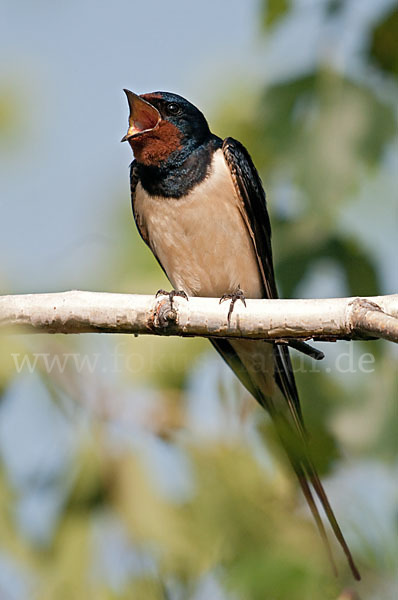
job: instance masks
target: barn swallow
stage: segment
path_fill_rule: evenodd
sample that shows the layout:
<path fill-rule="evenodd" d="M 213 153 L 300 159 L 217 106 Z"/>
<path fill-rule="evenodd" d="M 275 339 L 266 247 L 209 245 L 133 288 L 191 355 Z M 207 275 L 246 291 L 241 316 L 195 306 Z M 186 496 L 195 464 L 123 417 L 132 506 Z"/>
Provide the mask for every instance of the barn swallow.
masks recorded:
<path fill-rule="evenodd" d="M 121 141 L 129 141 L 135 157 L 130 169 L 131 196 L 134 218 L 141 237 L 151 250 L 174 288 L 173 295 L 230 298 L 232 307 L 235 300 L 249 298 L 277 298 L 271 247 L 271 230 L 265 195 L 260 178 L 248 152 L 241 143 L 232 138 L 222 139 L 211 133 L 205 117 L 195 106 L 180 96 L 165 91 L 139 95 L 125 89 L 130 109 L 128 132 Z M 259 404 L 268 411 L 312 513 L 333 565 L 333 560 L 327 536 L 313 493 L 317 495 L 336 537 L 345 553 L 354 577 L 359 580 L 360 576 L 310 456 L 305 428 L 288 348 L 284 345 L 261 341 L 216 339 L 211 342 Z"/>

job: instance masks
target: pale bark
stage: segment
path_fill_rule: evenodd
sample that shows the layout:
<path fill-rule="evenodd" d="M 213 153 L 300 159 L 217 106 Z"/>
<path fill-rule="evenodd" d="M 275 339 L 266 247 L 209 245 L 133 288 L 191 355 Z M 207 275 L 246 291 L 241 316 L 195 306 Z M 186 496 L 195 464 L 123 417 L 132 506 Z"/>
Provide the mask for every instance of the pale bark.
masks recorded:
<path fill-rule="evenodd" d="M 239 300 L 235 305 L 229 325 L 227 320 L 229 301 L 219 304 L 218 299 L 204 298 L 175 298 L 172 310 L 167 296 L 163 297 L 78 291 L 69 292 L 4 296 L 0 296 L 0 327 L 4 332 L 10 329 L 16 332 L 33 333 L 83 333 L 87 332 L 108 333 L 151 334 L 212 337 L 240 337 L 271 340 L 302 340 L 312 338 L 316 340 L 357 339 L 368 337 L 379 337 L 398 342 L 398 294 L 366 298 L 303 299 L 293 300 L 246 300 L 246 307 Z"/>

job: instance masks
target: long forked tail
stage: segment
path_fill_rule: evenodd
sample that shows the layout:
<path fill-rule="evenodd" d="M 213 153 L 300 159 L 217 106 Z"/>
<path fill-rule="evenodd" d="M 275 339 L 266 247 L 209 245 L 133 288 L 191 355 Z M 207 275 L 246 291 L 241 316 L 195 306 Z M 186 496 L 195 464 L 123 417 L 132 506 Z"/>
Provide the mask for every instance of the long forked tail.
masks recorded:
<path fill-rule="evenodd" d="M 273 418 L 277 432 L 285 449 L 287 455 L 299 482 L 302 491 L 311 511 L 324 544 L 334 572 L 337 576 L 337 570 L 326 531 L 311 489 L 311 486 L 318 497 L 332 529 L 346 556 L 351 570 L 356 580 L 361 580 L 359 572 L 355 564 L 351 553 L 341 530 L 315 467 L 309 455 L 307 443 L 304 432 L 294 429 L 283 419 L 279 416 L 276 417 L 274 412 Z"/>
<path fill-rule="evenodd" d="M 290 394 L 284 389 L 281 390 L 287 401 L 294 424 L 289 423 L 286 417 L 277 413 L 273 404 L 268 401 L 267 407 L 273 419 L 277 432 L 291 464 L 298 478 L 299 483 L 316 523 L 332 565 L 333 571 L 337 573 L 328 538 L 309 484 L 310 484 L 318 497 L 332 529 L 346 556 L 351 570 L 355 579 L 360 580 L 360 575 L 333 511 L 316 469 L 311 459 L 309 451 L 306 432 L 305 432 L 301 415 L 296 408 L 297 404 L 292 402 Z"/>
<path fill-rule="evenodd" d="M 360 580 L 360 575 L 330 504 L 327 496 L 311 458 L 308 446 L 307 435 L 304 426 L 299 399 L 288 349 L 282 346 L 274 346 L 275 364 L 275 377 L 279 388 L 286 400 L 292 420 L 290 424 L 286 418 L 281 416 L 276 412 L 272 400 L 267 402 L 267 407 L 273 417 L 278 434 L 299 480 L 300 485 L 313 515 L 335 572 L 336 570 L 326 532 L 310 489 L 310 483 L 320 501 L 331 527 L 347 558 L 351 570 L 355 579 Z"/>
<path fill-rule="evenodd" d="M 320 515 L 305 474 L 302 468 L 296 465 L 292 465 L 296 473 L 301 488 L 315 521 L 319 532 L 324 543 L 334 574 L 337 576 L 338 572 L 328 538 Z"/>
<path fill-rule="evenodd" d="M 350 567 L 355 579 L 359 581 L 361 577 L 357 567 L 356 566 L 349 548 L 343 535 L 330 504 L 328 498 L 314 466 L 309 460 L 308 476 L 315 491 L 321 503 L 326 515 L 335 535 L 341 546 L 347 558 Z"/>

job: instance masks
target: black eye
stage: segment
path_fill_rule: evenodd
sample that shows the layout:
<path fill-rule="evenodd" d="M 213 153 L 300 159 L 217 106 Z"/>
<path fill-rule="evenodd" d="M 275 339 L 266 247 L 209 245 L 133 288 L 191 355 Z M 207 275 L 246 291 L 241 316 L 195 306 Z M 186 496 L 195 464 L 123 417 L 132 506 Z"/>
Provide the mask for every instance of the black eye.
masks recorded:
<path fill-rule="evenodd" d="M 178 115 L 181 111 L 181 109 L 179 105 L 175 103 L 168 103 L 167 106 L 167 112 L 171 115 Z"/>

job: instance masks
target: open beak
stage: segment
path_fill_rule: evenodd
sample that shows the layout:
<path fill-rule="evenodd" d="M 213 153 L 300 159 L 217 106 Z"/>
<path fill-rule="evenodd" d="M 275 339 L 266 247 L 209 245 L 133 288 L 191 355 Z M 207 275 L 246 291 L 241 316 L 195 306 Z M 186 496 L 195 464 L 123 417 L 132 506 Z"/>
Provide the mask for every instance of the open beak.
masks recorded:
<path fill-rule="evenodd" d="M 129 121 L 129 126 L 127 134 L 120 140 L 123 142 L 152 130 L 157 126 L 161 119 L 161 116 L 158 110 L 138 95 L 126 89 L 124 89 L 129 105 L 130 110 Z"/>

